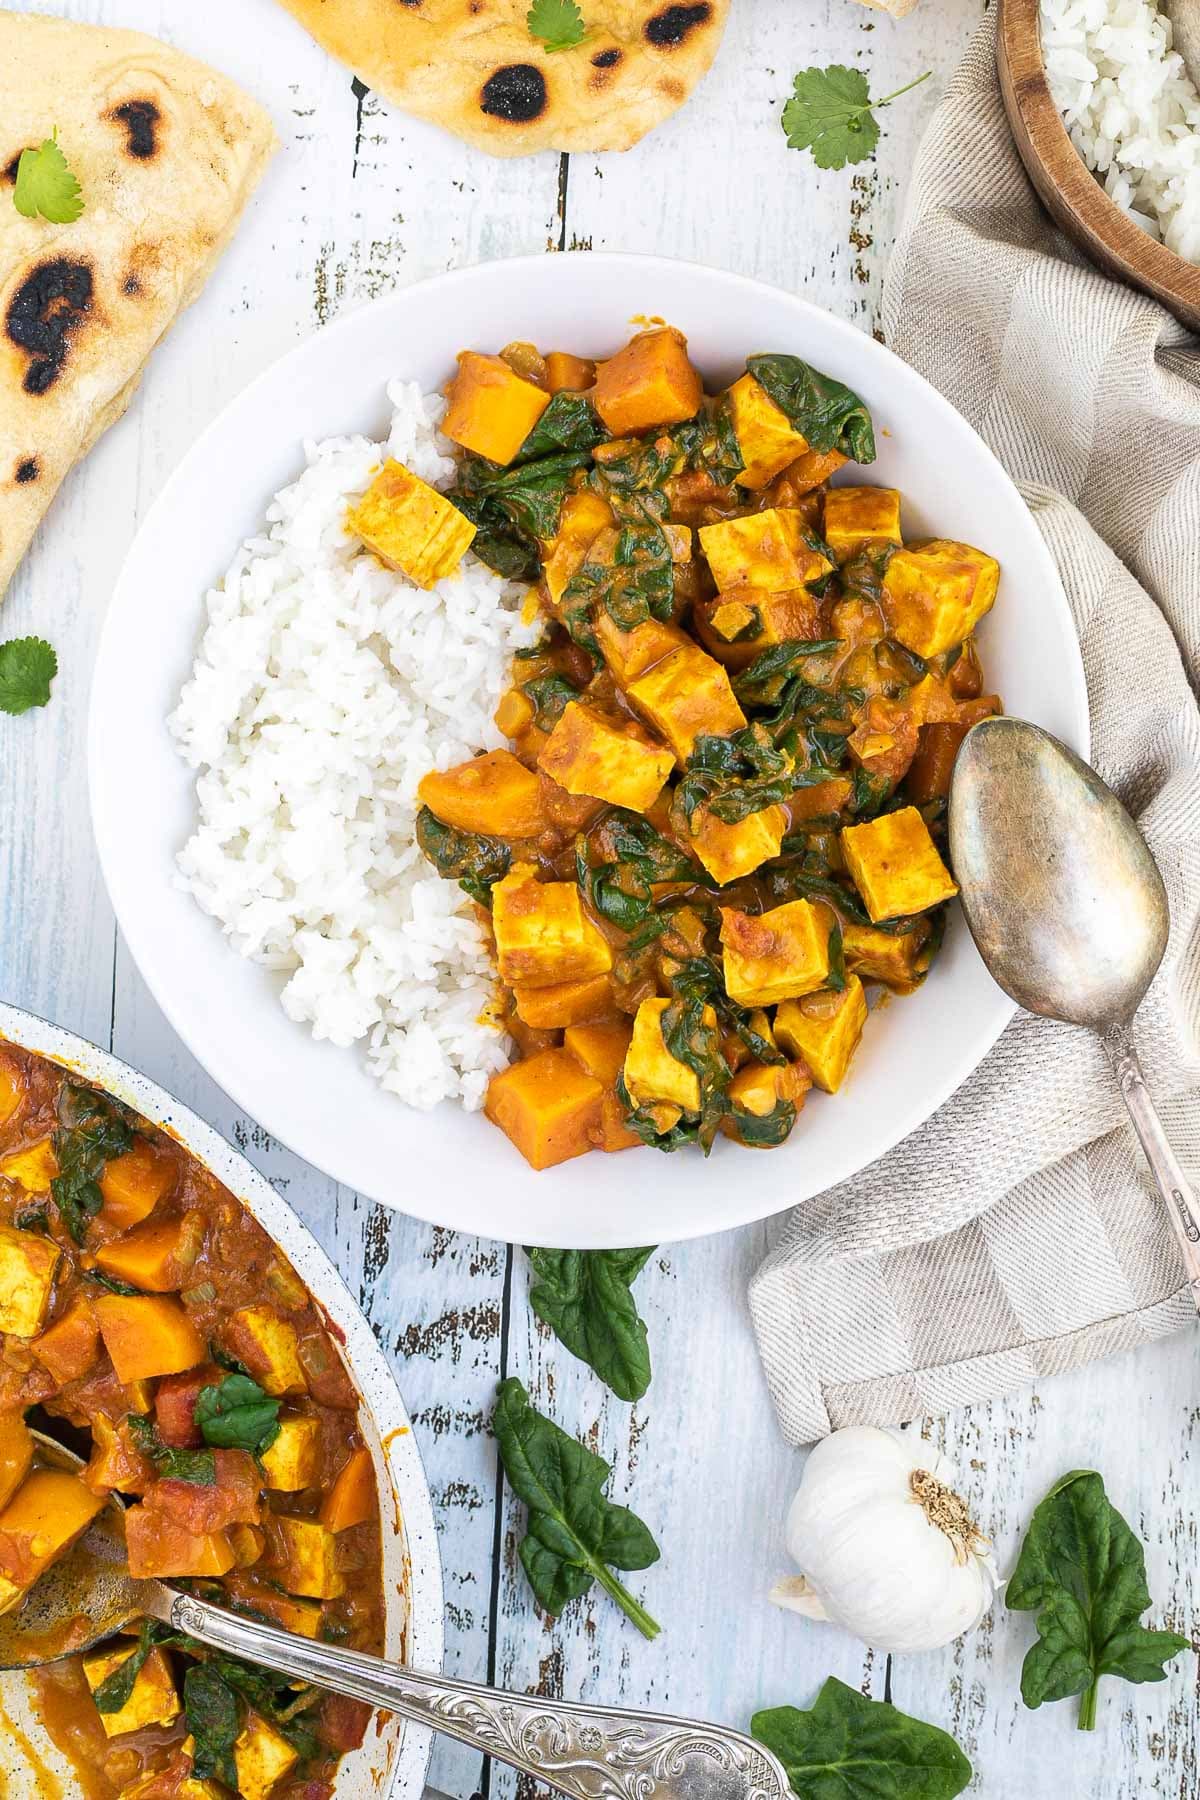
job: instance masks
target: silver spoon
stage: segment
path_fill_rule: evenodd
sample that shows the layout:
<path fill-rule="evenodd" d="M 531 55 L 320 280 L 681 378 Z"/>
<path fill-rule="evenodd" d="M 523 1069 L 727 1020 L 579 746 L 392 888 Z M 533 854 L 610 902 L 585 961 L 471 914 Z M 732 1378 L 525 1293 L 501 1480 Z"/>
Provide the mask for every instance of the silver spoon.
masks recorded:
<path fill-rule="evenodd" d="M 1150 1098 L 1131 1038 L 1130 1023 L 1161 962 L 1168 941 L 1168 905 L 1162 878 L 1137 827 L 1111 790 L 1073 752 L 1040 728 L 1010 717 L 984 719 L 966 734 L 955 765 L 949 801 L 950 854 L 967 923 L 988 970 L 1004 991 L 1028 1011 L 1097 1031 L 1112 1063 L 1130 1117 L 1178 1240 L 1192 1299 L 1200 1311 L 1200 1208 Z"/>
<path fill-rule="evenodd" d="M 29 1667 L 86 1650 L 140 1617 L 152 1617 L 212 1648 L 368 1703 L 458 1739 L 556 1788 L 573 1800 L 786 1800 L 789 1785 L 781 1764 L 759 1743 L 731 1729 L 658 1714 L 512 1694 L 448 1677 L 420 1673 L 376 1657 L 298 1637 L 150 1580 L 134 1581 L 126 1572 L 122 1503 L 114 1496 L 74 1547 L 36 1582 L 20 1607 L 0 1616 L 0 1669 Z M 72 1470 L 83 1466 L 80 1459 L 52 1440 L 34 1432 L 41 1461 Z"/>

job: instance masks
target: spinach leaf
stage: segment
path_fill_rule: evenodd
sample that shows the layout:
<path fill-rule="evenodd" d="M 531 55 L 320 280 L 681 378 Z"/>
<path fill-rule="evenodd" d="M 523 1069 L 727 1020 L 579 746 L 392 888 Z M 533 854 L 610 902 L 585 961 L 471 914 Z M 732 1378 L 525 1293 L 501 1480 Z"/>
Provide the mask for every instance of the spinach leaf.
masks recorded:
<path fill-rule="evenodd" d="M 619 456 L 600 452 L 588 483 L 608 500 L 619 518 L 664 518 L 669 510 L 664 490 L 668 481 L 686 473 L 705 473 L 719 486 L 729 486 L 745 468 L 728 401 L 723 400 L 711 417 L 705 413 L 670 430 L 663 430 L 646 439 L 633 440 L 627 448 L 622 441 Z"/>
<path fill-rule="evenodd" d="M 507 874 L 511 861 L 511 851 L 501 840 L 458 830 L 443 823 L 426 807 L 421 807 L 416 820 L 416 840 L 425 856 L 442 875 L 449 879 L 457 879 L 465 891 L 480 904 L 491 907 L 491 885 Z"/>
<path fill-rule="evenodd" d="M 553 1331 L 571 1353 L 590 1366 L 620 1399 L 632 1402 L 642 1397 L 650 1384 L 651 1370 L 646 1327 L 639 1315 L 630 1286 L 654 1250 L 646 1249 L 586 1251 L 527 1248 L 526 1252 L 537 1280 L 528 1293 L 532 1309 Z"/>
<path fill-rule="evenodd" d="M 50 1236 L 49 1214 L 46 1205 L 39 1205 L 24 1210 L 15 1217 L 13 1222 L 16 1229 L 35 1233 L 39 1235 Z"/>
<path fill-rule="evenodd" d="M 155 1620 L 142 1620 L 137 1643 L 131 1654 L 94 1689 L 92 1697 L 97 1708 L 102 1713 L 118 1713 L 129 1701 L 138 1675 L 164 1632 L 164 1628 Z"/>
<path fill-rule="evenodd" d="M 698 865 L 660 834 L 647 819 L 616 808 L 587 835 L 576 839 L 576 879 L 586 901 L 595 911 L 624 931 L 634 932 L 648 919 L 654 905 L 653 883 L 702 879 Z"/>
<path fill-rule="evenodd" d="M 194 1739 L 193 1772 L 197 1778 L 214 1777 L 238 1792 L 237 1773 L 234 1758 L 234 1745 L 241 1728 L 241 1708 L 236 1694 L 223 1678 L 214 1659 L 200 1662 L 186 1670 L 183 1686 L 184 1707 L 189 1731 Z"/>
<path fill-rule="evenodd" d="M 61 1218 L 77 1244 L 84 1244 L 90 1219 L 99 1212 L 104 1198 L 98 1184 L 108 1162 L 126 1153 L 133 1145 L 134 1133 L 115 1102 L 89 1088 L 66 1084 L 59 1095 L 59 1127 L 53 1132 L 53 1145 L 60 1172 L 51 1180 L 50 1191 Z"/>
<path fill-rule="evenodd" d="M 1146 1580 L 1144 1547 L 1107 1497 L 1100 1474 L 1082 1469 L 1061 1477 L 1033 1513 L 1006 1596 L 1010 1609 L 1037 1612 L 1038 1639 L 1025 1657 L 1021 1679 L 1022 1698 L 1028 1708 L 1081 1693 L 1079 1729 L 1095 1727 L 1099 1677 L 1108 1673 L 1136 1683 L 1164 1680 L 1164 1664 L 1190 1645 L 1174 1632 L 1144 1628 L 1138 1621 L 1152 1603 Z"/>
<path fill-rule="evenodd" d="M 661 1017 L 661 1035 L 669 1054 L 694 1072 L 698 1078 L 700 1103 L 697 1141 L 707 1156 L 727 1110 L 727 1092 L 732 1073 L 722 1053 L 719 1029 L 704 1019 L 705 1004 L 701 996 L 688 993 L 674 998 Z"/>
<path fill-rule="evenodd" d="M 626 1126 L 637 1135 L 644 1145 L 668 1153 L 697 1143 L 699 1132 L 698 1121 L 681 1117 L 677 1123 L 665 1131 L 661 1129 L 650 1107 L 636 1105 L 628 1091 L 623 1074 L 618 1074 L 615 1090 L 622 1107 Z"/>
<path fill-rule="evenodd" d="M 875 459 L 876 451 L 870 413 L 858 395 L 841 383 L 817 371 L 798 357 L 785 354 L 754 355 L 747 360 L 748 370 L 814 450 L 824 453 L 836 450 L 859 463 L 868 464 Z"/>
<path fill-rule="evenodd" d="M 98 1269 L 83 1270 L 82 1279 L 99 1287 L 108 1292 L 127 1297 L 143 1296 L 146 1291 L 109 1275 Z"/>
<path fill-rule="evenodd" d="M 320 1692 L 312 1686 L 294 1687 L 293 1679 L 228 1656 L 222 1655 L 211 1659 L 209 1664 L 227 1687 L 264 1717 L 287 1739 L 302 1758 L 309 1759 L 316 1755 L 319 1747 L 315 1728 L 303 1715 L 320 1703 Z"/>
<path fill-rule="evenodd" d="M 563 501 L 572 475 L 591 461 L 591 448 L 563 450 L 504 468 L 477 456 L 467 455 L 460 461 L 456 485 L 447 495 L 463 511 L 462 500 L 491 502 L 517 531 L 531 538 L 548 539 L 557 533 Z"/>
<path fill-rule="evenodd" d="M 763 706 L 777 704 L 784 680 L 797 672 L 804 658 L 838 649 L 841 643 L 840 639 L 808 640 L 791 639 L 771 646 L 760 653 L 733 681 L 735 692 L 744 705 Z"/>
<path fill-rule="evenodd" d="M 696 956 L 681 962 L 670 976 L 669 983 L 672 994 L 677 998 L 705 1003 L 713 1007 L 722 1025 L 742 1041 L 757 1061 L 782 1066 L 787 1059 L 770 1040 L 756 1030 L 751 1023 L 751 1011 L 730 999 L 725 989 L 721 968 L 712 957 Z"/>
<path fill-rule="evenodd" d="M 569 1600 L 582 1596 L 597 1580 L 647 1639 L 656 1637 L 660 1628 L 612 1571 L 644 1569 L 659 1559 L 659 1549 L 647 1527 L 633 1512 L 608 1500 L 602 1491 L 611 1474 L 611 1466 L 534 1409 L 520 1380 L 510 1377 L 500 1383 L 492 1424 L 504 1470 L 516 1496 L 529 1508 L 528 1529 L 519 1546 L 519 1557 L 540 1606 L 556 1615 Z"/>
<path fill-rule="evenodd" d="M 778 1099 L 771 1112 L 765 1115 L 755 1113 L 734 1103 L 731 1107 L 729 1115 L 733 1121 L 740 1140 L 747 1147 L 776 1147 L 785 1142 L 796 1122 L 797 1109 L 794 1103 L 785 1099 Z"/>
<path fill-rule="evenodd" d="M 216 1466 L 212 1451 L 180 1448 L 164 1444 L 150 1419 L 136 1414 L 128 1414 L 126 1422 L 136 1448 L 152 1462 L 160 1476 L 211 1487 L 216 1484 Z"/>
<path fill-rule="evenodd" d="M 535 581 L 540 573 L 541 563 L 539 548 L 534 538 L 518 527 L 495 501 L 485 496 L 468 496 L 458 491 L 446 496 L 476 527 L 476 534 L 470 546 L 473 553 L 493 571 L 508 580 Z"/>
<path fill-rule="evenodd" d="M 578 699 L 580 690 L 562 674 L 549 673 L 532 679 L 524 684 L 521 691 L 527 695 L 535 708 L 533 723 L 537 729 L 549 731 L 558 720 L 570 702 Z"/>
<path fill-rule="evenodd" d="M 584 394 L 564 390 L 553 396 L 544 412 L 524 441 L 514 461 L 514 466 L 519 466 L 561 451 L 589 451 L 605 437 L 605 431 L 597 417 L 592 401 Z"/>
<path fill-rule="evenodd" d="M 207 1444 L 214 1447 L 245 1449 L 257 1456 L 264 1454 L 278 1436 L 280 1401 L 269 1396 L 251 1377 L 231 1372 L 218 1384 L 205 1386 L 199 1391 L 194 1410 L 194 1420 Z"/>
<path fill-rule="evenodd" d="M 668 535 L 655 523 L 643 525 L 625 524 L 619 533 L 609 563 L 595 562 L 586 557 L 569 581 L 563 595 L 563 618 L 573 635 L 571 619 L 579 617 L 581 607 L 585 606 L 589 627 L 596 608 L 602 605 L 619 629 L 628 632 L 652 617 L 665 622 L 671 618 L 674 604 L 674 567 Z"/>
<path fill-rule="evenodd" d="M 793 1794 L 800 1800 L 953 1800 L 972 1780 L 972 1767 L 954 1739 L 940 1729 L 905 1714 L 887 1702 L 874 1701 L 832 1677 L 825 1681 L 812 1707 L 806 1711 L 786 1706 L 759 1711 L 751 1720 L 751 1734 L 776 1755 L 784 1767 Z"/>
<path fill-rule="evenodd" d="M 847 980 L 842 927 L 836 920 L 830 931 L 828 941 L 828 952 L 829 972 L 826 986 L 840 993 L 846 990 Z"/>

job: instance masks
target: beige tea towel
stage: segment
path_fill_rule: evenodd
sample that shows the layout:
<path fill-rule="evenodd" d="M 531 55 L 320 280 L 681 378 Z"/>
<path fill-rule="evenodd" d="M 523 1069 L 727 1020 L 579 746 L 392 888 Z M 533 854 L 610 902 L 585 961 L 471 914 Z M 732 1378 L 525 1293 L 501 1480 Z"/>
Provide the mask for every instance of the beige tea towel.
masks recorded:
<path fill-rule="evenodd" d="M 889 269 L 884 302 L 885 339 L 961 410 L 1016 479 L 1060 568 L 1082 645 L 1092 718 L 1092 762 L 1140 820 L 1167 883 L 1173 920 L 1167 958 L 1138 1017 L 1136 1036 L 1149 1083 L 1189 1174 L 1200 1174 L 1200 721 L 1193 687 L 1200 669 L 1200 346 L 1154 302 L 1102 277 L 1065 242 L 1042 212 L 1013 148 L 997 87 L 992 24 L 981 30 L 939 108 L 917 159 L 908 214 Z M 979 1070 L 925 1126 L 867 1171 L 792 1212 L 751 1285 L 751 1310 L 772 1393 L 787 1437 L 805 1443 L 847 1423 L 891 1423 L 964 1405 L 1195 1323 L 1169 1226 L 1146 1178 L 1102 1049 L 1089 1033 L 1019 1014 Z"/>

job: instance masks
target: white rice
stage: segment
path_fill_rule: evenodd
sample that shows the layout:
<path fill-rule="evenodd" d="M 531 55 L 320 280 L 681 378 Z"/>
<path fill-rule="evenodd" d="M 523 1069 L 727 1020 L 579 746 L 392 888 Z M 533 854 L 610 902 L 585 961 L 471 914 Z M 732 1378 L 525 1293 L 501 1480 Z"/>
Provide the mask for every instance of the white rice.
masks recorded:
<path fill-rule="evenodd" d="M 279 973 L 279 999 L 288 1016 L 338 1045 L 364 1044 L 370 1070 L 384 1088 L 423 1110 L 449 1097 L 480 1106 L 489 1074 L 508 1062 L 508 1040 L 483 1018 L 494 993 L 494 971 L 470 902 L 455 883 L 437 876 L 415 843 L 416 789 L 421 776 L 503 742 L 491 721 L 515 648 L 537 638 L 537 626 L 522 626 L 511 587 L 468 553 L 458 572 L 427 593 L 383 567 L 344 530 L 346 508 L 363 493 L 386 453 L 434 485 L 446 485 L 454 470 L 434 427 L 443 402 L 402 381 L 387 388 L 394 415 L 384 447 L 359 436 L 306 444 L 306 470 L 267 509 L 267 532 L 243 545 L 222 584 L 207 595 L 207 625 L 196 662 L 169 725 L 184 759 L 196 770 L 197 828 L 178 857 L 179 881 L 221 925 L 236 952 Z"/>
<path fill-rule="evenodd" d="M 1152 235 L 1185 260 L 1200 263 L 1200 97 L 1172 43 L 1172 22 L 1149 0 L 1041 0 L 1042 40 L 1050 88 L 1076 147 L 1087 166 L 1101 178 L 1108 195 Z"/>

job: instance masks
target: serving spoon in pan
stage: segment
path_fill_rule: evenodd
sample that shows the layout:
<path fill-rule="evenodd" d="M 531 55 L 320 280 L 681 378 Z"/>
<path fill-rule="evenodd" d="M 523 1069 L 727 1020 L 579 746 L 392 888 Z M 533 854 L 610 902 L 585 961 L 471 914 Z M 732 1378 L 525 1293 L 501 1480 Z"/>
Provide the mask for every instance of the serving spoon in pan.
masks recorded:
<path fill-rule="evenodd" d="M 28 1668 L 87 1650 L 141 1617 L 154 1618 L 207 1646 L 380 1708 L 464 1742 L 548 1784 L 574 1800 L 786 1800 L 788 1780 L 778 1760 L 757 1741 L 724 1727 L 651 1713 L 519 1695 L 440 1675 L 424 1674 L 373 1656 L 309 1640 L 204 1601 L 154 1580 L 134 1580 L 127 1571 L 122 1503 L 114 1496 L 75 1545 L 36 1582 L 20 1606 L 0 1616 L 0 1669 Z M 77 1471 L 83 1462 L 54 1440 L 33 1433 L 42 1463 Z"/>
<path fill-rule="evenodd" d="M 1147 1088 L 1130 1033 L 1133 1018 L 1166 952 L 1169 924 L 1167 898 L 1161 875 L 1139 830 L 1111 789 L 1074 753 L 1042 729 L 1017 719 L 994 716 L 975 725 L 964 738 L 954 767 L 949 804 L 950 853 L 965 916 L 983 960 L 1002 989 L 1029 1012 L 1094 1029 L 1110 1059 L 1133 1126 L 1177 1238 L 1190 1294 L 1200 1312 L 1200 1204 L 1166 1136 Z"/>

